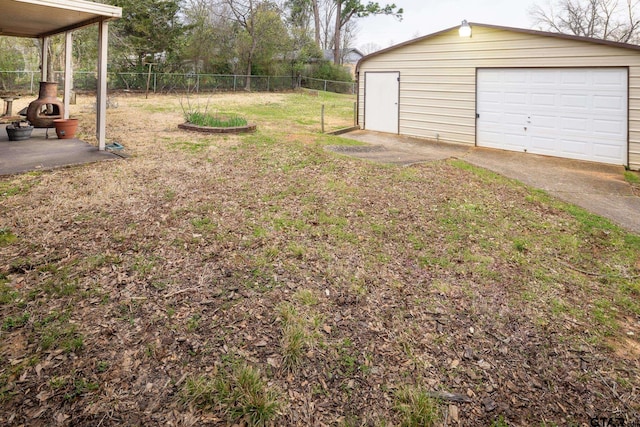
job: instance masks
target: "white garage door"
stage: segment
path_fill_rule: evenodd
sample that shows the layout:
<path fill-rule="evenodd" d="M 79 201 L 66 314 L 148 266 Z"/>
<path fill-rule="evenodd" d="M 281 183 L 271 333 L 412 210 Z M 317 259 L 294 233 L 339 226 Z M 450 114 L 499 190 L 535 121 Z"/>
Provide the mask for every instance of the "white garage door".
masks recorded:
<path fill-rule="evenodd" d="M 622 165 L 627 163 L 627 68 L 570 68 L 566 69 L 479 69 L 477 75 L 477 145 L 487 147 Z"/>
<path fill-rule="evenodd" d="M 399 111 L 399 72 L 365 72 L 365 129 L 369 130 L 392 133 L 399 133 L 398 121 Z"/>

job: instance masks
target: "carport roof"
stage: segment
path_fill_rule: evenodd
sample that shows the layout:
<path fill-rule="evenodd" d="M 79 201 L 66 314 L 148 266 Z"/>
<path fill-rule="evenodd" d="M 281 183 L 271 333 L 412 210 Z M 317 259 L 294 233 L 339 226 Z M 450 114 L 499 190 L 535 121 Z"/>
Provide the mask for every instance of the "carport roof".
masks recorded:
<path fill-rule="evenodd" d="M 83 0 L 0 0 L 0 35 L 35 38 L 48 36 L 68 31 L 105 20 L 121 18 L 122 8 Z"/>

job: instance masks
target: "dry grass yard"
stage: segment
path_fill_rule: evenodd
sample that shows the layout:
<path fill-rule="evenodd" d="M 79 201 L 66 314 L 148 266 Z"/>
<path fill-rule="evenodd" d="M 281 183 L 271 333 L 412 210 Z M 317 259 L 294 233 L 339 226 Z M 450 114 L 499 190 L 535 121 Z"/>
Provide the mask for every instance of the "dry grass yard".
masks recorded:
<path fill-rule="evenodd" d="M 240 136 L 200 135 L 177 129 L 183 118 L 179 96 L 115 95 L 117 107 L 108 110 L 108 139 L 125 145 L 129 159 L 0 178 L 0 426 L 197 426 L 222 425 L 325 426 L 590 426 L 595 418 L 612 418 L 640 424 L 640 237 L 541 192 L 457 160 L 402 167 L 374 164 L 326 151 L 323 146 L 349 143 L 341 138 L 319 134 L 320 104 L 326 104 L 328 129 L 351 125 L 354 97 L 322 94 L 218 94 L 188 100 L 218 111 L 239 114 L 258 124 L 258 133 Z M 90 99 L 81 97 L 72 114 L 82 120 L 81 138 L 94 134 Z"/>

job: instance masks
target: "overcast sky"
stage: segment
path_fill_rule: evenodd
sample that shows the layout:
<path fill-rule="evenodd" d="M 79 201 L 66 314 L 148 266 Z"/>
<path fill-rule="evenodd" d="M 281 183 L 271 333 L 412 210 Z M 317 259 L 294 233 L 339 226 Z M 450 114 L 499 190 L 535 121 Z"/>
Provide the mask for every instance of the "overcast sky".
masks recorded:
<path fill-rule="evenodd" d="M 379 0 L 380 5 L 393 3 L 404 9 L 404 16 L 401 22 L 390 16 L 377 16 L 357 19 L 358 29 L 356 47 L 361 47 L 370 43 L 377 44 L 382 48 L 458 25 L 464 19 L 471 22 L 523 28 L 531 28 L 531 20 L 527 12 L 533 4 L 545 5 L 547 0 L 390 0 Z"/>

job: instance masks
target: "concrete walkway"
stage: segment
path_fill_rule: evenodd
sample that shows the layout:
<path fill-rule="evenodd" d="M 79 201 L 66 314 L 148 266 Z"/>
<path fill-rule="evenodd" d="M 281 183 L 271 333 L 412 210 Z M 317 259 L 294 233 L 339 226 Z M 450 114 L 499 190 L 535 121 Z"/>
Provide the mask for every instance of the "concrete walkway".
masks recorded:
<path fill-rule="evenodd" d="M 333 151 L 361 158 L 384 163 L 404 165 L 453 158 L 458 158 L 477 166 L 485 168 L 506 177 L 516 179 L 527 185 L 541 189 L 562 200 L 576 205 L 608 219 L 630 231 L 640 234 L 640 197 L 634 194 L 633 187 L 624 180 L 624 167 L 507 151 L 433 142 L 414 138 L 359 130 L 342 135 L 343 137 L 367 143 L 367 146 L 341 147 L 329 147 Z"/>

